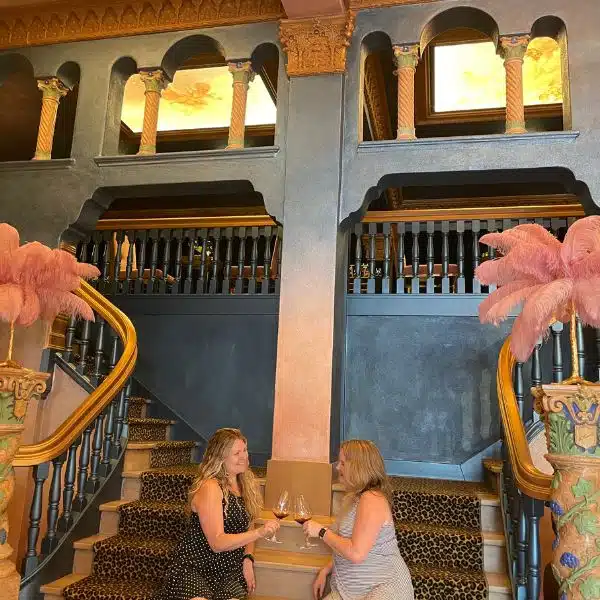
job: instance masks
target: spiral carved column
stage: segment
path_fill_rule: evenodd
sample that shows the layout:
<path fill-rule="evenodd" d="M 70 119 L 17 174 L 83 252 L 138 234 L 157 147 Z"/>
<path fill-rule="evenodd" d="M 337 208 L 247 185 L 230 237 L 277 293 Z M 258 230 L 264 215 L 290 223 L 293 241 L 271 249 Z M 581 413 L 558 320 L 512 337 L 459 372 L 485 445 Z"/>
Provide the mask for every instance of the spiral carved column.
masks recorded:
<path fill-rule="evenodd" d="M 12 361 L 0 362 L 0 585 L 3 600 L 19 600 L 20 576 L 10 558 L 14 551 L 8 543 L 9 524 L 8 519 L 8 506 L 14 491 L 15 483 L 12 463 L 19 447 L 29 400 L 37 397 L 44 392 L 49 374 L 36 372 L 22 367 Z"/>
<path fill-rule="evenodd" d="M 52 77 L 38 80 L 37 84 L 42 93 L 42 106 L 35 154 L 33 160 L 50 160 L 51 156 L 57 115 L 60 99 L 68 93 L 68 89 L 57 77 Z"/>
<path fill-rule="evenodd" d="M 500 38 L 500 46 L 501 54 L 504 59 L 504 63 L 506 75 L 506 134 L 515 134 L 526 133 L 524 107 L 523 80 L 523 62 L 530 38 L 527 34 L 519 36 L 506 36 Z"/>
<path fill-rule="evenodd" d="M 157 132 L 159 109 L 159 105 L 162 91 L 169 83 L 167 76 L 162 70 L 156 70 L 152 71 L 141 71 L 140 76 L 145 85 L 145 99 L 144 114 L 140 145 L 138 155 L 151 155 L 156 153 L 156 144 Z"/>
<path fill-rule="evenodd" d="M 419 44 L 412 44 L 393 47 L 397 68 L 396 72 L 398 79 L 398 117 L 397 140 L 410 140 L 416 138 L 415 131 L 415 104 L 414 100 L 415 90 L 415 74 L 419 59 Z"/>
<path fill-rule="evenodd" d="M 233 96 L 231 118 L 231 122 L 229 128 L 228 149 L 239 149 L 244 148 L 246 107 L 249 84 L 254 78 L 254 72 L 250 61 L 240 62 L 229 63 L 229 70 L 232 74 L 233 78 Z"/>

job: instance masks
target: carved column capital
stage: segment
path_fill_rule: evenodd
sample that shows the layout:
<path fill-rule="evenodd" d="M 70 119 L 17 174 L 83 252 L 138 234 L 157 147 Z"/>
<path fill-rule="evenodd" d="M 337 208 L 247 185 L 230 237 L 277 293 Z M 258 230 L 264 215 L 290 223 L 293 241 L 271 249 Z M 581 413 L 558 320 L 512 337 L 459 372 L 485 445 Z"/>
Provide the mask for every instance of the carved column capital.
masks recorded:
<path fill-rule="evenodd" d="M 146 93 L 150 92 L 161 93 L 163 89 L 165 89 L 170 82 L 168 77 L 165 72 L 160 69 L 154 70 L 140 70 L 139 73 L 141 79 L 144 83 Z"/>
<path fill-rule="evenodd" d="M 254 80 L 255 74 L 253 70 L 251 61 L 236 61 L 228 63 L 229 72 L 233 75 L 233 83 L 239 83 L 248 84 Z"/>
<path fill-rule="evenodd" d="M 281 20 L 280 25 L 280 40 L 287 55 L 287 72 L 289 76 L 304 76 L 345 72 L 347 51 L 354 28 L 355 17 L 352 11 L 343 16 L 322 17 L 309 19 Z"/>
<path fill-rule="evenodd" d="M 500 36 L 500 44 L 499 53 L 505 62 L 516 60 L 523 61 L 530 39 L 530 35 L 515 35 L 511 36 Z"/>
<path fill-rule="evenodd" d="M 56 77 L 45 77 L 37 80 L 37 85 L 39 90 L 42 91 L 42 96 L 43 100 L 53 100 L 57 102 L 68 93 L 69 89 L 68 87 L 64 85 L 60 79 Z"/>
<path fill-rule="evenodd" d="M 402 45 L 394 45 L 393 48 L 397 69 L 401 69 L 405 68 L 416 69 L 419 61 L 420 52 L 420 48 L 419 44 L 404 44 Z"/>

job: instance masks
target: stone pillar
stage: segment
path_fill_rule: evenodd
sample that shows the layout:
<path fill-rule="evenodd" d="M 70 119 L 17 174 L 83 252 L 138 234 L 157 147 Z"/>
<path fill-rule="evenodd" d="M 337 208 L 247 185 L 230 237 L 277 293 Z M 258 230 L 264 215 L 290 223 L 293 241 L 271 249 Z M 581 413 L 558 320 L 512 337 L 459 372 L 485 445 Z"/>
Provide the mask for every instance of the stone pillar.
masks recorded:
<path fill-rule="evenodd" d="M 288 489 L 291 495 L 305 494 L 314 514 L 330 514 L 332 471 L 330 460 L 331 417 L 340 401 L 339 391 L 334 388 L 337 376 L 335 361 L 342 351 L 343 285 L 345 248 L 338 224 L 339 201 L 341 146 L 345 54 L 353 23 L 342 16 L 281 22 L 280 38 L 288 56 L 287 68 L 290 79 L 285 186 L 282 257 L 272 454 L 267 470 L 266 507 L 272 506 L 282 489 Z M 330 52 L 318 52 L 326 40 L 333 46 Z"/>
<path fill-rule="evenodd" d="M 156 142 L 159 110 L 159 106 L 162 90 L 165 89 L 169 82 L 165 73 L 161 70 L 155 70 L 151 71 L 141 71 L 140 76 L 145 85 L 145 103 L 143 124 L 138 155 L 151 155 L 156 153 Z"/>
<path fill-rule="evenodd" d="M 506 134 L 515 134 L 526 133 L 524 109 L 523 82 L 523 62 L 530 38 L 529 34 L 519 36 L 504 36 L 500 38 L 500 51 L 503 58 L 506 74 Z"/>
<path fill-rule="evenodd" d="M 229 70 L 232 74 L 233 78 L 233 95 L 230 128 L 227 149 L 240 149 L 244 147 L 246 109 L 249 84 L 253 80 L 255 75 L 250 61 L 234 62 L 229 63 Z"/>
<path fill-rule="evenodd" d="M 37 84 L 42 93 L 42 106 L 35 154 L 33 160 L 50 160 L 52 151 L 58 107 L 61 98 L 65 96 L 69 90 L 57 77 L 51 77 L 38 80 Z"/>
<path fill-rule="evenodd" d="M 398 117 L 397 140 L 408 140 L 415 139 L 415 74 L 419 59 L 419 44 L 411 44 L 393 47 L 397 68 L 396 72 L 398 80 Z"/>

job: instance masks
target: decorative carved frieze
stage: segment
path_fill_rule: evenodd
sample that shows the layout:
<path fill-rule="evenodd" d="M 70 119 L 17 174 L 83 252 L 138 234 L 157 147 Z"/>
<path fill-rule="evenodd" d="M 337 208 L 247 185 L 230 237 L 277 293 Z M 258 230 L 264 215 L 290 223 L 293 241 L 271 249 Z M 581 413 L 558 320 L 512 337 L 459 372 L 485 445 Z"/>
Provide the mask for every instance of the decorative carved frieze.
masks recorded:
<path fill-rule="evenodd" d="M 280 0 L 187 0 L 133 0 L 128 2 L 107 0 L 99 0 L 93 3 L 82 3 L 79 7 L 71 2 L 54 2 L 0 10 L 0 49 L 40 45 L 159 32 L 277 20 L 286 17 Z"/>
<path fill-rule="evenodd" d="M 303 76 L 334 73 L 343 73 L 345 69 L 347 48 L 354 28 L 354 14 L 350 12 L 344 16 L 326 17 L 292 20 L 283 20 L 280 25 L 280 39 L 287 56 L 287 72 L 289 76 Z"/>
<path fill-rule="evenodd" d="M 358 10 L 371 8 L 386 7 L 398 5 L 421 4 L 441 1 L 439 0 L 350 0 L 349 7 L 352 10 Z"/>

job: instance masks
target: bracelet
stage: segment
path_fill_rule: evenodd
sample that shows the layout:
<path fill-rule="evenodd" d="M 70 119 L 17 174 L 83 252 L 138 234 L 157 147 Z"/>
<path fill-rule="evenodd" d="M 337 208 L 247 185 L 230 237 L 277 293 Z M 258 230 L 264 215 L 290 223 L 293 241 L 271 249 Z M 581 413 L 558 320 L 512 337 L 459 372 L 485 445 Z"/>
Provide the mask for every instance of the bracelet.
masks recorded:
<path fill-rule="evenodd" d="M 324 527 L 319 531 L 319 535 L 318 533 L 319 538 L 323 539 L 325 535 L 328 530 L 328 529 Z"/>
<path fill-rule="evenodd" d="M 248 553 L 243 556 L 243 560 L 248 559 L 254 564 L 255 560 L 254 556 L 250 553 Z"/>

